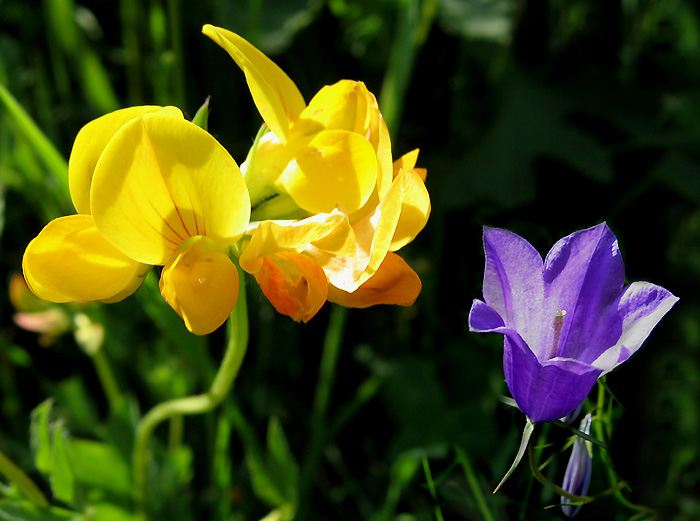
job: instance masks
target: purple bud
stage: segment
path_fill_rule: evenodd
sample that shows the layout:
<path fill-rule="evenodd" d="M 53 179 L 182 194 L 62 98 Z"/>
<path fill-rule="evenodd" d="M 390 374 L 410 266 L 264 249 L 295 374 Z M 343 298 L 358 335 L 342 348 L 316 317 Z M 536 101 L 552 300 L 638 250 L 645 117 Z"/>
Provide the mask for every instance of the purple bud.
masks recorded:
<path fill-rule="evenodd" d="M 591 453 L 586 441 L 578 436 L 574 442 L 572 452 L 566 470 L 562 487 L 566 491 L 574 495 L 583 496 L 587 494 L 591 478 L 592 462 L 592 458 Z M 572 517 L 578 513 L 582 505 L 568 505 L 573 501 L 563 496 L 561 498 L 562 511 L 567 517 Z M 586 434 L 590 434 L 590 428 L 592 420 L 591 413 L 588 413 L 581 422 L 579 431 L 580 430 Z"/>

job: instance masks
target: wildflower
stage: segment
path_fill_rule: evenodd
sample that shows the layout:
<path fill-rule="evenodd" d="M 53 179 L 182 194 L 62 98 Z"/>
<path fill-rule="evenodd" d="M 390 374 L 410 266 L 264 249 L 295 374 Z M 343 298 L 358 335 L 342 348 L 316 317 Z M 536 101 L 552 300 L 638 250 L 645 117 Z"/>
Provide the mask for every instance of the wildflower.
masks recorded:
<path fill-rule="evenodd" d="M 678 299 L 665 289 L 647 282 L 636 282 L 624 287 L 624 266 L 616 238 L 606 224 L 575 232 L 557 242 L 544 260 L 526 240 L 506 230 L 484 227 L 484 244 L 486 259 L 483 287 L 484 301 L 474 300 L 469 317 L 469 330 L 477 332 L 496 332 L 505 335 L 503 360 L 506 383 L 517 404 L 531 421 L 552 421 L 570 414 L 586 397 L 597 379 L 628 359 L 638 350 L 651 331 Z"/>
<path fill-rule="evenodd" d="M 149 266 L 163 265 L 160 284 L 161 293 L 194 334 L 210 333 L 224 322 L 235 304 L 238 292 L 238 272 L 228 256 L 228 248 L 240 238 L 248 224 L 250 203 L 242 176 L 236 163 L 219 143 L 205 131 L 183 118 L 180 111 L 172 107 L 135 107 L 106 115 L 86 125 L 76 138 L 69 163 L 70 192 L 78 214 L 52 220 L 27 247 L 23 260 L 25 278 L 33 292 L 43 299 L 55 302 L 81 300 L 118 301 L 137 290 Z"/>
<path fill-rule="evenodd" d="M 571 455 L 566 470 L 562 488 L 567 492 L 579 496 L 586 496 L 591 479 L 592 463 L 592 455 L 591 444 L 582 438 L 577 436 L 574 441 Z M 562 510 L 565 515 L 572 517 L 578 513 L 582 505 L 569 505 L 572 501 L 568 498 L 562 496 L 561 499 Z M 579 430 L 586 434 L 590 434 L 592 419 L 591 413 L 588 413 L 581 422 Z"/>
<path fill-rule="evenodd" d="M 424 184 L 425 171 L 415 167 L 418 151 L 413 151 L 392 163 L 389 133 L 374 96 L 362 82 L 343 80 L 321 89 L 307 106 L 293 81 L 262 53 L 236 34 L 208 25 L 202 31 L 224 48 L 244 71 L 253 98 L 267 126 L 241 167 L 251 192 L 254 222 L 249 229 L 250 240 L 240 257 L 241 268 L 255 276 L 262 290 L 277 310 L 297 320 L 309 321 L 327 300 L 353 307 L 364 307 L 380 303 L 411 305 L 421 290 L 420 279 L 410 267 L 393 252 L 410 242 L 424 226 L 430 213 L 430 200 Z"/>

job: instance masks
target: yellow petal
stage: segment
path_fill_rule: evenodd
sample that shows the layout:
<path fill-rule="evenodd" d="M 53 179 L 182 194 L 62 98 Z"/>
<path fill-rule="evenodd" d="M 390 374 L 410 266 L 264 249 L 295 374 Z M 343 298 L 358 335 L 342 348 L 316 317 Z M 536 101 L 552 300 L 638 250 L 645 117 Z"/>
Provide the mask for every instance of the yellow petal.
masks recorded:
<path fill-rule="evenodd" d="M 401 257 L 393 253 L 389 253 L 375 274 L 365 282 L 356 290 L 350 293 L 329 285 L 328 294 L 328 300 L 347 307 L 358 308 L 364 308 L 379 304 L 390 304 L 404 306 L 409 306 L 414 303 L 422 288 L 422 284 L 419 277 Z"/>
<path fill-rule="evenodd" d="M 425 182 L 427 175 L 427 170 L 423 168 L 415 168 L 419 152 L 419 149 L 414 149 L 396 160 L 393 164 L 393 177 L 396 177 L 401 170 L 412 170 L 420 177 L 423 182 Z"/>
<path fill-rule="evenodd" d="M 223 245 L 231 245 L 242 235 L 250 217 L 250 203 L 246 186 L 238 166 L 225 149 L 208 133 L 189 121 L 152 114 L 131 121 L 122 127 L 105 149 L 96 167 L 91 192 L 91 206 L 96 225 L 102 234 L 118 248 L 133 259 L 153 265 L 163 265 L 182 242 L 191 237 L 204 235 Z"/>
<path fill-rule="evenodd" d="M 100 117 L 88 123 L 80 130 L 75 139 L 69 160 L 69 187 L 72 200 L 78 213 L 90 214 L 90 188 L 95 166 L 105 147 L 119 129 L 128 122 L 143 115 L 160 111 L 165 108 L 157 106 L 136 106 L 115 111 Z M 183 118 L 180 110 L 174 107 L 167 107 L 164 113 Z"/>
<path fill-rule="evenodd" d="M 218 250 L 205 237 L 186 245 L 175 253 L 170 261 L 163 269 L 159 285 L 162 295 L 167 302 L 183 319 L 188 330 L 197 335 L 204 335 L 212 332 L 224 323 L 232 311 L 237 301 L 239 289 L 239 278 L 237 269 L 228 256 Z"/>
<path fill-rule="evenodd" d="M 396 251 L 412 241 L 425 226 L 429 217 L 431 209 L 430 197 L 421 177 L 413 170 L 402 170 L 392 184 L 392 190 L 397 184 L 401 192 L 401 207 L 399 220 L 396 226 L 389 251 Z"/>
<path fill-rule="evenodd" d="M 265 295 L 279 313 L 290 316 L 297 322 L 303 321 L 308 322 L 320 309 L 326 301 L 328 286 L 325 274 L 318 262 L 303 254 L 291 252 L 280 252 L 264 259 L 260 270 L 254 274 L 257 282 Z"/>
<path fill-rule="evenodd" d="M 117 301 L 131 294 L 139 287 L 149 266 L 134 261 L 126 256 L 109 243 L 96 229 L 90 216 L 79 214 L 59 218 L 48 223 L 35 239 L 30 242 L 25 251 L 22 264 L 25 278 L 30 289 L 40 298 L 54 302 L 67 302 L 79 300 L 90 301 Z"/>
<path fill-rule="evenodd" d="M 352 222 L 352 235 L 357 250 L 352 253 L 328 247 L 323 240 L 314 243 L 315 249 L 308 249 L 309 254 L 316 258 L 323 267 L 331 284 L 343 291 L 352 293 L 378 270 L 389 251 L 395 251 L 409 242 L 419 233 L 426 224 L 430 211 L 430 202 L 428 194 L 422 181 L 412 170 L 406 171 L 401 170 L 392 183 L 385 197 L 372 211 L 356 222 Z"/>
<path fill-rule="evenodd" d="M 344 206 L 349 213 L 360 208 L 368 199 L 375 187 L 377 176 L 377 159 L 373 148 L 367 140 L 358 134 L 341 130 L 328 130 L 317 134 L 296 156 L 279 178 L 278 183 L 294 200 L 303 209 L 313 213 L 331 212 L 338 204 Z"/>
<path fill-rule="evenodd" d="M 371 106 L 371 96 L 364 83 L 350 80 L 342 80 L 334 84 L 321 88 L 300 115 L 292 129 L 292 135 L 301 136 L 315 134 L 323 130 L 346 130 L 360 134 L 364 137 L 368 136 L 371 120 L 370 110 Z"/>
<path fill-rule="evenodd" d="M 281 251 L 291 251 L 302 252 L 311 242 L 318 241 L 332 233 L 338 226 L 347 221 L 347 215 L 336 208 L 333 212 L 326 214 L 319 214 L 300 221 L 284 221 L 280 222 L 266 221 L 261 222 L 253 232 L 250 241 L 246 246 L 239 259 L 242 269 L 249 273 L 254 273 L 260 270 L 264 258 L 272 255 Z"/>
<path fill-rule="evenodd" d="M 294 121 L 304 109 L 305 103 L 301 94 L 292 80 L 273 62 L 269 58 L 243 38 L 228 30 L 207 24 L 203 27 L 202 32 L 227 51 L 244 73 L 255 104 L 263 119 L 273 132 L 282 140 L 286 140 L 289 132 L 290 123 Z"/>
<path fill-rule="evenodd" d="M 379 113 L 379 119 L 376 126 L 376 130 L 371 134 L 370 139 L 376 151 L 378 165 L 377 188 L 377 193 L 380 200 L 384 198 L 391 184 L 393 178 L 391 144 L 389 130 L 383 117 Z"/>

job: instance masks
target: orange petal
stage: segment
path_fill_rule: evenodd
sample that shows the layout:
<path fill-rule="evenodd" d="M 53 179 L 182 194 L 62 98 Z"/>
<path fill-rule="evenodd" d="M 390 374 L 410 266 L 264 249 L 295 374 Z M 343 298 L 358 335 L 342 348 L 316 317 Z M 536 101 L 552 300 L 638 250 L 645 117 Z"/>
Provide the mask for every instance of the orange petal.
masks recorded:
<path fill-rule="evenodd" d="M 264 258 L 261 269 L 255 273 L 255 277 L 262 291 L 278 312 L 291 317 L 297 322 L 303 321 L 308 322 L 320 309 L 326 300 L 328 285 L 324 271 L 316 261 L 309 257 L 302 254 L 291 252 L 280 252 Z"/>
<path fill-rule="evenodd" d="M 410 306 L 414 303 L 422 288 L 422 284 L 418 276 L 401 257 L 393 253 L 389 253 L 375 274 L 355 291 L 350 293 L 329 285 L 328 300 L 337 303 L 346 307 L 363 308 L 379 304 L 391 304 L 403 306 Z"/>
<path fill-rule="evenodd" d="M 239 279 L 237 269 L 228 256 L 218 250 L 211 240 L 203 236 L 194 242 L 188 242 L 176 251 L 169 262 L 163 269 L 159 286 L 164 299 L 183 319 L 188 330 L 197 335 L 204 335 L 212 332 L 224 323 L 232 311 L 238 299 Z"/>

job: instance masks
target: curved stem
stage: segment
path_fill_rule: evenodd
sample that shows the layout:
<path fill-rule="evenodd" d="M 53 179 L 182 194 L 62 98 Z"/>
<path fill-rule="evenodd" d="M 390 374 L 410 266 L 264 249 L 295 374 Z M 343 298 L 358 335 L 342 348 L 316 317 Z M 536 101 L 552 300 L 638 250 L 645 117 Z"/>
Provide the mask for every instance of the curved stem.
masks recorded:
<path fill-rule="evenodd" d="M 150 440 L 155 429 L 161 422 L 178 416 L 200 414 L 209 412 L 220 404 L 227 394 L 233 383 L 242 363 L 248 345 L 248 318 L 244 275 L 239 266 L 240 291 L 237 303 L 229 319 L 228 334 L 228 341 L 225 354 L 220 367 L 209 390 L 203 394 L 167 401 L 155 406 L 141 419 L 136 430 L 133 459 L 134 473 L 134 491 L 138 517 L 144 521 L 147 517 L 147 473 L 149 453 L 148 448 Z"/>
<path fill-rule="evenodd" d="M 17 486 L 24 496 L 35 505 L 41 507 L 48 507 L 49 504 L 45 496 L 29 476 L 25 473 L 0 451 L 0 473 Z"/>

